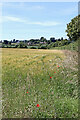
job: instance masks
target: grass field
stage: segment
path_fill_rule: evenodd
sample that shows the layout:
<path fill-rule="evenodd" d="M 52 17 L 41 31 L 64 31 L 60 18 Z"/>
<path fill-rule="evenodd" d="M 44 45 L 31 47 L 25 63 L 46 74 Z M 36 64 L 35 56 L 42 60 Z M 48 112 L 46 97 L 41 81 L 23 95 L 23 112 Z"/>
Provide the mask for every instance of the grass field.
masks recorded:
<path fill-rule="evenodd" d="M 78 89 L 77 84 L 78 86 L 78 80 L 77 75 L 78 69 L 77 71 L 78 66 L 77 61 L 78 57 L 76 52 L 72 52 L 64 50 L 63 51 L 59 50 L 45 50 L 33 49 L 35 50 L 29 49 L 16 49 L 12 48 L 12 49 L 7 48 L 3 48 L 2 51 L 2 93 L 3 91 L 2 108 L 3 118 L 57 118 L 55 117 L 62 118 L 77 118 L 78 116 L 78 95 L 77 91 Z"/>

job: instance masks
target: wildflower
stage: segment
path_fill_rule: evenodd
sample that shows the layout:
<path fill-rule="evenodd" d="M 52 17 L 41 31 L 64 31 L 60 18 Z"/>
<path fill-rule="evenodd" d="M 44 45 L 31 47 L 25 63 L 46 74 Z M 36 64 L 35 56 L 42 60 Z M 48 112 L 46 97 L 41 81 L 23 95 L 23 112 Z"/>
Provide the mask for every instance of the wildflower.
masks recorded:
<path fill-rule="evenodd" d="M 55 71 L 54 73 L 56 73 Z"/>
<path fill-rule="evenodd" d="M 50 79 L 52 78 L 51 76 Z"/>
<path fill-rule="evenodd" d="M 41 105 L 38 104 L 35 106 L 39 107 Z"/>
<path fill-rule="evenodd" d="M 56 66 L 59 67 L 59 66 L 60 65 Z"/>
<path fill-rule="evenodd" d="M 28 92 L 29 91 L 25 92 L 28 93 Z"/>

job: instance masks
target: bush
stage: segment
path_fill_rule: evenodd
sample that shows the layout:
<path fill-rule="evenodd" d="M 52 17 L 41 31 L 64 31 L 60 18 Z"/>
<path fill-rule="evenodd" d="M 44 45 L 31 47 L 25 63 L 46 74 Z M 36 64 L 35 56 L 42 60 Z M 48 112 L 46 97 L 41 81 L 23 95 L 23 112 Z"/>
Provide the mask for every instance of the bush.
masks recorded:
<path fill-rule="evenodd" d="M 31 49 L 37 49 L 37 48 L 33 46 L 31 47 L 29 48 Z"/>
<path fill-rule="evenodd" d="M 40 49 L 47 49 L 47 46 L 41 46 Z"/>
<path fill-rule="evenodd" d="M 15 45 L 15 48 L 18 48 L 19 45 Z"/>

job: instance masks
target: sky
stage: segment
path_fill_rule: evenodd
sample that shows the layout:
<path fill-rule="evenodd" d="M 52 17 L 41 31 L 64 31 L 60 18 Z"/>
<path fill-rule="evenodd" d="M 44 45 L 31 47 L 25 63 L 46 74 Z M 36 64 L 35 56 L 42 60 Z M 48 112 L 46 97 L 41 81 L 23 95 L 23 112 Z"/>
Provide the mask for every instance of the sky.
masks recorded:
<path fill-rule="evenodd" d="M 1 39 L 4 40 L 10 40 L 14 39 L 19 40 L 28 40 L 33 38 L 34 39 L 40 39 L 41 37 L 45 37 L 46 39 L 50 39 L 52 37 L 59 38 L 64 37 L 62 38 L 67 38 L 67 36 L 65 30 L 67 29 L 67 25 L 74 17 L 78 15 L 78 3 L 76 2 L 4 2 L 2 5 L 2 17 L 1 15 L 2 21 L 0 19 L 0 21 L 2 25 L 2 32 Z"/>

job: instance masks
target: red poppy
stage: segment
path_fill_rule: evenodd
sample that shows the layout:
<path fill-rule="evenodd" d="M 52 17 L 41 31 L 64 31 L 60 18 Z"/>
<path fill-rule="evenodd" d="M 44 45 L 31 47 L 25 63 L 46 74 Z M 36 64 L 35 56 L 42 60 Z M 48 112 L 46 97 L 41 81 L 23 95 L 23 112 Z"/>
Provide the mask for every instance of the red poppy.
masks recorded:
<path fill-rule="evenodd" d="M 55 71 L 54 73 L 56 73 Z"/>
<path fill-rule="evenodd" d="M 59 66 L 60 65 L 56 66 L 59 67 Z"/>
<path fill-rule="evenodd" d="M 51 76 L 50 79 L 52 78 Z"/>
<path fill-rule="evenodd" d="M 29 91 L 25 92 L 28 93 L 28 92 Z"/>
<path fill-rule="evenodd" d="M 35 106 L 39 107 L 41 105 L 38 104 Z"/>

